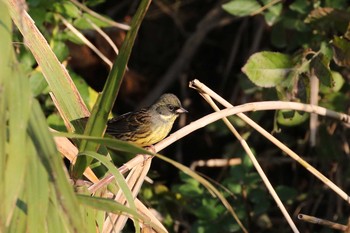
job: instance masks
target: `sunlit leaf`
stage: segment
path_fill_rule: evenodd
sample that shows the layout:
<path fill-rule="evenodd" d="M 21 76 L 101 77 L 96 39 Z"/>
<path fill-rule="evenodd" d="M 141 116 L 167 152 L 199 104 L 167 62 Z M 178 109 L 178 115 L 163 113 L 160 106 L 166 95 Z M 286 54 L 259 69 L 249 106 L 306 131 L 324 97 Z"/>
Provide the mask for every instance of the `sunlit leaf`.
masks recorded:
<path fill-rule="evenodd" d="M 261 8 L 261 5 L 255 0 L 233 0 L 229 2 L 222 5 L 223 9 L 229 13 L 236 16 L 245 16 L 249 15 L 254 12 Z"/>
<path fill-rule="evenodd" d="M 266 52 L 261 52 L 253 54 L 249 59 L 242 69 L 242 70 L 254 84 L 263 87 L 273 87 L 277 85 L 286 80 L 289 74 L 293 71 L 294 65 L 290 56 L 285 54 L 273 52 L 269 52 L 265 51 Z"/>

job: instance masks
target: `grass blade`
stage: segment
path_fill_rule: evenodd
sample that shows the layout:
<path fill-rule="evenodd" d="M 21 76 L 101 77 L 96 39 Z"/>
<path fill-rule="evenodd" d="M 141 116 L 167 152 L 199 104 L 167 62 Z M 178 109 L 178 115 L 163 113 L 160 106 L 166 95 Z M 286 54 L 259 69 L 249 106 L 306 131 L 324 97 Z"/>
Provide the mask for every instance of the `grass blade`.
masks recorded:
<path fill-rule="evenodd" d="M 7 5 L 2 1 L 0 1 L 0 50 L 2 51 L 0 55 L 0 64 L 2 64 L 0 71 L 0 125 L 3 127 L 0 127 L 0 183 L 5 184 L 6 164 L 8 145 L 7 132 L 8 128 L 6 123 L 7 121 L 7 116 L 6 112 L 8 107 L 8 93 L 9 91 L 7 87 L 9 82 L 9 78 L 12 74 L 11 65 L 13 57 L 12 44 L 12 34 L 11 19 L 8 10 Z M 0 231 L 5 228 L 8 209 L 5 206 L 8 197 L 6 193 L 6 188 L 2 185 L 0 188 L 0 195 L 5 200 L 0 202 Z"/>
<path fill-rule="evenodd" d="M 67 71 L 61 64 L 47 42 L 34 23 L 34 22 L 24 8 L 24 4 L 20 1 L 13 0 L 9 0 L 9 8 L 11 17 L 19 30 L 21 31 L 27 46 L 33 54 L 41 69 L 49 86 L 62 110 L 61 112 L 66 115 L 65 118 L 71 120 L 87 117 L 89 113 L 81 97 Z M 72 123 L 77 131 L 78 132 L 83 132 L 83 126 L 77 121 Z"/>
<path fill-rule="evenodd" d="M 55 144 L 47 126 L 44 114 L 43 114 L 38 102 L 34 101 L 29 124 L 29 128 L 28 130 L 41 162 L 44 166 L 48 174 L 53 190 L 57 197 L 58 208 L 61 212 L 61 216 L 66 227 L 72 232 L 86 232 L 82 219 L 81 213 L 78 211 L 79 207 L 76 197 L 70 184 L 68 183 L 67 174 L 65 170 L 64 165 L 60 156 L 56 149 Z"/>
<path fill-rule="evenodd" d="M 151 0 L 142 0 L 132 21 L 131 26 L 131 30 L 129 31 L 121 48 L 118 56 L 107 79 L 102 93 L 97 100 L 87 124 L 84 134 L 94 136 L 102 136 L 106 125 L 108 115 L 112 108 L 118 94 L 119 88 L 123 78 L 126 68 L 138 30 L 145 15 Z M 73 178 L 79 178 L 90 164 L 93 159 L 85 156 L 79 156 L 74 167 L 73 174 Z M 80 146 L 80 152 L 87 151 L 96 151 L 98 144 L 84 140 L 83 140 Z"/>

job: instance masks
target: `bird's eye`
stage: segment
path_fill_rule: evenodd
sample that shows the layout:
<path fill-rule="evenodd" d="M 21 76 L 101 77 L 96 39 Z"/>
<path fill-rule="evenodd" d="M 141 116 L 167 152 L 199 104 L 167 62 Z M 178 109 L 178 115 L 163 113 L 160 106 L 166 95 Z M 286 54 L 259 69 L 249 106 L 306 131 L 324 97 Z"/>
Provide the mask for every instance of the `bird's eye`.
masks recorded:
<path fill-rule="evenodd" d="M 175 109 L 175 107 L 173 105 L 169 105 L 167 106 L 170 111 L 174 111 Z"/>

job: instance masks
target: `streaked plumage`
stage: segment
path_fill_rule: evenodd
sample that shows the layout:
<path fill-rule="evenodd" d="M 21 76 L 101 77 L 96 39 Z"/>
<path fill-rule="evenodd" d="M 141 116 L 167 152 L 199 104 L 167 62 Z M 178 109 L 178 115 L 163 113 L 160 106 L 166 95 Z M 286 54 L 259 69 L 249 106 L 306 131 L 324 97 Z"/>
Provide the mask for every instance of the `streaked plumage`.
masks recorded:
<path fill-rule="evenodd" d="M 121 140 L 132 142 L 141 146 L 150 146 L 164 139 L 169 133 L 177 117 L 182 113 L 188 112 L 182 107 L 178 98 L 172 94 L 165 94 L 161 96 L 157 102 L 148 108 L 141 109 L 141 110 L 124 114 L 108 121 L 106 133 L 107 133 Z"/>

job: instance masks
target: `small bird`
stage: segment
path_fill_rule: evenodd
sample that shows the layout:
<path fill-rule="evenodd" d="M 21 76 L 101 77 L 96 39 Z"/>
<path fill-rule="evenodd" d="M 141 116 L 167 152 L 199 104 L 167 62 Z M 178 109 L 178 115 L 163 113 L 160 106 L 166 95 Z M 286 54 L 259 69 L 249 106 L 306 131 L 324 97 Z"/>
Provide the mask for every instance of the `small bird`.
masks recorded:
<path fill-rule="evenodd" d="M 169 134 L 174 122 L 180 114 L 189 112 L 181 106 L 181 103 L 177 97 L 173 94 L 168 93 L 161 96 L 156 103 L 147 108 L 144 108 L 138 111 L 127 113 L 111 119 L 107 123 L 106 133 L 120 140 L 131 142 L 143 147 L 150 146 L 162 140 Z"/>

